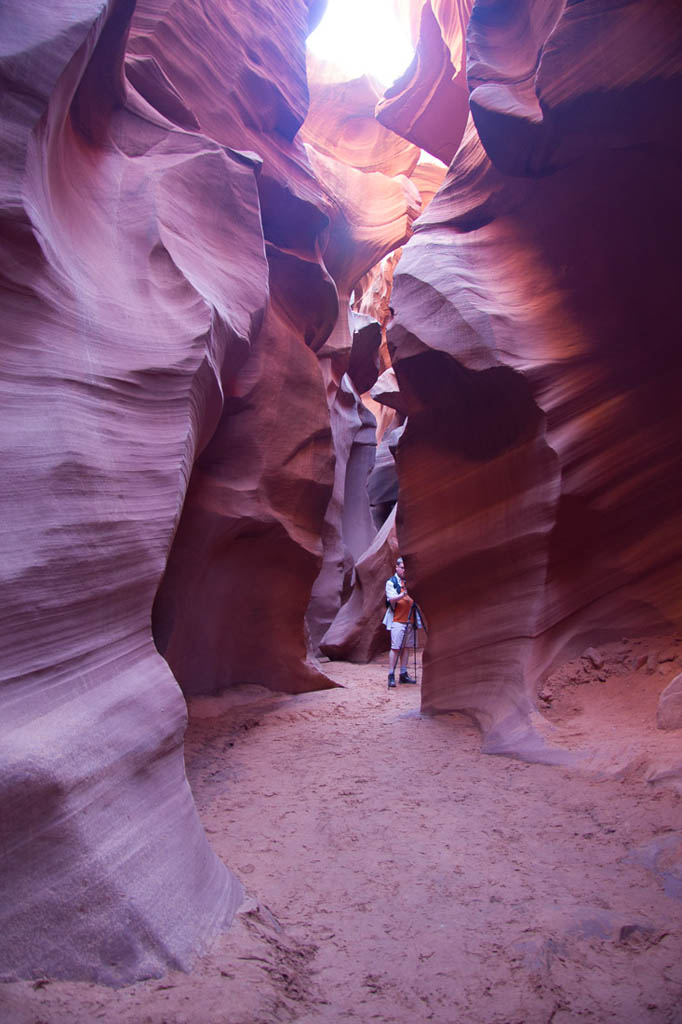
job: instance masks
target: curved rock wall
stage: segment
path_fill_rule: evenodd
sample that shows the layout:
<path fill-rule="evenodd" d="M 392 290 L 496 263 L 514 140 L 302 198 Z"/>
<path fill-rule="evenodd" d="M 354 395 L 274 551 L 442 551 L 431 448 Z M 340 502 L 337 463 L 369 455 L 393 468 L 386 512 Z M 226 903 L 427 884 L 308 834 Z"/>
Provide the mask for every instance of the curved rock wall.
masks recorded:
<path fill-rule="evenodd" d="M 677 320 L 679 193 L 679 15 L 669 3 L 577 4 L 480 0 L 473 9 L 464 61 L 467 0 L 411 4 L 422 33 L 421 57 L 374 121 L 378 95 L 370 80 L 336 84 L 305 69 L 304 35 L 321 10 L 319 0 L 241 4 L 233 0 L 76 0 L 67 8 L 7 1 L 0 11 L 3 84 L 1 174 L 4 464 L 2 556 L 3 634 L 1 976 L 73 977 L 118 983 L 187 965 L 234 912 L 241 886 L 206 844 L 183 772 L 183 695 L 250 681 L 293 692 L 330 684 L 306 657 L 305 610 L 312 645 L 359 659 L 371 657 L 386 637 L 377 631 L 382 589 L 400 539 L 414 590 L 430 621 L 422 700 L 427 711 L 466 710 L 480 720 L 487 750 L 550 757 L 532 730 L 534 681 L 558 659 L 589 641 L 680 622 L 680 365 Z M 415 145 L 388 131 L 387 121 L 409 139 L 454 160 L 395 271 L 390 324 L 385 286 L 376 286 L 381 329 L 350 310 L 351 296 L 367 314 L 382 259 L 407 241 L 440 172 L 425 169 Z M 374 420 L 366 389 L 390 411 L 380 422 L 387 443 L 371 480 L 379 520 L 373 523 L 367 484 L 374 461 Z M 397 444 L 400 504 L 376 530 L 396 492 L 390 454 Z"/>
<path fill-rule="evenodd" d="M 267 302 L 267 275 L 253 163 L 196 134 L 172 131 L 162 120 L 144 119 L 123 107 L 122 49 L 131 5 L 81 2 L 76 10 L 2 11 L 13 26 L 7 44 L 3 137 L 6 154 L 2 215 L 6 245 L 2 254 L 4 464 L 2 558 L 3 714 L 2 975 L 94 978 L 114 983 L 189 964 L 195 954 L 232 915 L 242 888 L 207 846 L 184 774 L 182 744 L 186 712 L 178 686 L 153 643 L 149 615 L 179 517 L 193 458 L 215 429 L 222 399 L 221 370 L 242 363 Z M 238 282 L 220 257 L 238 250 L 249 274 Z"/>
<path fill-rule="evenodd" d="M 381 328 L 377 357 L 371 372 L 353 373 L 366 328 L 355 333 L 348 366 L 349 383 L 356 389 L 354 427 L 351 431 L 347 411 L 345 428 L 335 446 L 337 461 L 337 506 L 341 505 L 341 530 L 327 532 L 325 549 L 328 556 L 314 589 L 309 615 L 316 614 L 317 628 L 310 631 L 324 656 L 363 662 L 389 646 L 388 634 L 382 624 L 385 579 L 384 566 L 392 572 L 396 553 L 395 516 L 390 517 L 392 525 L 388 533 L 382 529 L 398 498 L 398 484 L 393 451 L 405 417 L 392 408 L 391 392 L 398 389 L 386 340 L 386 329 L 392 318 L 390 303 L 394 270 L 403 251 L 397 247 L 356 281 L 350 299 L 355 310 Z M 410 173 L 410 183 L 417 189 L 422 211 L 432 199 L 445 175 L 444 165 L 422 158 Z M 341 458 L 343 434 L 354 437 L 349 459 Z M 327 520 L 333 520 L 335 505 L 332 500 Z"/>
<path fill-rule="evenodd" d="M 682 206 L 679 187 L 681 84 L 679 13 L 673 4 L 510 4 L 487 1 L 475 4 L 468 33 L 468 78 L 473 118 L 440 192 L 420 220 L 395 272 L 392 302 L 397 314 L 388 334 L 399 385 L 398 406 L 409 420 L 398 450 L 401 548 L 431 628 L 425 659 L 423 706 L 430 711 L 466 710 L 480 722 L 487 750 L 550 758 L 532 727 L 536 680 L 555 662 L 599 639 L 679 626 L 682 610 L 679 580 L 682 543 L 676 524 L 682 492 L 680 388 L 682 384 L 677 303 Z"/>
<path fill-rule="evenodd" d="M 405 143 L 373 119 L 378 95 L 375 83 L 365 77 L 349 82 L 330 82 L 325 65 L 310 62 L 311 117 L 301 130 L 311 163 L 335 210 L 330 218 L 329 231 L 322 244 L 323 259 L 337 287 L 341 312 L 332 332 L 317 353 L 326 388 L 335 459 L 334 485 L 322 532 L 323 563 L 313 588 L 307 618 L 312 643 L 316 650 L 350 593 L 357 556 L 372 542 L 375 530 L 372 520 L 366 483 L 374 461 L 376 421 L 358 393 L 353 375 L 361 388 L 371 386 L 379 367 L 378 361 L 373 373 L 360 372 L 352 350 L 358 356 L 366 323 L 350 310 L 350 301 L 357 283 L 390 252 L 398 248 L 411 234 L 412 224 L 422 209 L 421 194 L 410 176 L 417 171 L 420 154 L 416 147 Z"/>
<path fill-rule="evenodd" d="M 373 420 L 360 402 L 352 378 L 373 383 L 366 353 L 351 361 L 352 316 L 337 316 L 358 278 L 406 237 L 419 210 L 419 194 L 408 178 L 420 154 L 370 119 L 377 96 L 370 89 L 358 115 L 375 135 L 373 165 L 354 166 L 363 146 L 333 157 L 321 136 L 298 137 L 309 104 L 304 42 L 321 4 L 296 0 L 265 5 L 193 0 L 78 0 L 67 9 L 10 2 L 0 12 L 3 52 L 1 278 L 4 319 L 3 423 L 6 445 L 2 550 L 3 634 L 3 878 L 1 975 L 90 978 L 117 983 L 187 965 L 234 912 L 242 887 L 212 853 L 200 828 L 182 766 L 185 707 L 180 692 L 211 692 L 237 682 L 254 682 L 293 692 L 331 684 L 307 659 L 304 614 L 325 552 L 360 551 L 374 531 L 363 483 L 373 458 Z M 340 601 L 342 575 L 328 590 L 332 616 Z"/>
<path fill-rule="evenodd" d="M 338 319 L 338 295 L 320 253 L 320 239 L 328 229 L 330 205 L 314 174 L 305 147 L 296 136 L 309 107 L 304 42 L 309 19 L 305 3 L 276 4 L 270 13 L 238 4 L 185 3 L 138 3 L 131 27 L 126 68 L 139 106 L 148 104 L 205 133 L 224 146 L 236 147 L 253 166 L 260 220 L 251 241 L 267 259 L 268 312 L 263 322 L 253 322 L 252 343 L 240 366 L 222 368 L 219 420 L 194 464 L 179 526 L 153 610 L 155 641 L 186 693 L 211 693 L 241 681 L 293 692 L 332 684 L 307 662 L 303 617 L 320 564 L 322 527 L 332 488 L 334 456 L 325 391 L 315 355 Z M 237 284 L 250 272 L 239 249 L 225 249 L 218 257 Z"/>
<path fill-rule="evenodd" d="M 382 124 L 408 139 L 445 163 L 449 163 L 457 150 L 465 128 L 469 111 L 469 98 L 466 79 L 465 56 L 465 34 L 471 8 L 471 0 L 396 0 L 396 6 L 403 9 L 403 17 L 410 17 L 415 45 L 415 56 L 409 68 L 386 92 L 377 105 L 376 116 Z"/>

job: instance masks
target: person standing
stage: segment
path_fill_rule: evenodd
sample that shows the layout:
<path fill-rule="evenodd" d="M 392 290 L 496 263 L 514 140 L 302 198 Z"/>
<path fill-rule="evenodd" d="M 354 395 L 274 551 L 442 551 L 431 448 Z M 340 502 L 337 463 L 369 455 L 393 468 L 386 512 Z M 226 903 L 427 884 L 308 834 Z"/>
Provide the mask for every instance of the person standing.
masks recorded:
<path fill-rule="evenodd" d="M 395 575 L 385 582 L 385 590 L 387 609 L 383 620 L 384 624 L 391 634 L 391 646 L 389 658 L 388 688 L 396 688 L 395 668 L 399 658 L 401 663 L 399 679 L 400 684 L 416 684 L 416 680 L 408 675 L 407 662 L 410 648 L 416 647 L 416 635 L 418 620 L 415 616 L 416 609 L 412 611 L 414 603 L 408 593 L 405 581 L 405 569 L 402 557 L 396 559 Z"/>

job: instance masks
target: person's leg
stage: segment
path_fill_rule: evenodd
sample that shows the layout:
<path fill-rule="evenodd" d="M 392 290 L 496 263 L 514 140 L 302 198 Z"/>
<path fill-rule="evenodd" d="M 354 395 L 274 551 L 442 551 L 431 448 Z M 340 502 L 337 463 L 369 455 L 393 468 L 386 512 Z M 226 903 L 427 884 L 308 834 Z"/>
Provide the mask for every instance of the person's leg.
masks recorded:
<path fill-rule="evenodd" d="M 401 656 L 402 644 L 405 628 L 404 624 L 393 622 L 391 629 L 391 647 L 389 659 L 388 687 L 391 688 L 395 687 L 395 667 L 398 661 Z"/>
<path fill-rule="evenodd" d="M 389 658 L 388 687 L 393 689 L 396 685 L 395 680 L 395 667 L 398 657 L 399 652 L 391 647 Z"/>
<path fill-rule="evenodd" d="M 416 679 L 409 676 L 408 669 L 408 660 L 410 651 L 416 647 L 416 628 L 410 623 L 407 628 L 407 634 L 402 649 L 401 655 L 400 678 L 400 682 L 406 684 L 416 684 Z"/>

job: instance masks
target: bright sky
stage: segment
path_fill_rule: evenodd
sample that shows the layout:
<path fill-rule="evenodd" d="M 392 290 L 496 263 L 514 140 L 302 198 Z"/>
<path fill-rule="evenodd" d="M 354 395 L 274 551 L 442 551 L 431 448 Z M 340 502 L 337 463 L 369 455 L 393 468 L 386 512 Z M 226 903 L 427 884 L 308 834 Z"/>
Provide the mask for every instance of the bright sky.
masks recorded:
<path fill-rule="evenodd" d="M 392 84 L 409 66 L 414 52 L 408 29 L 398 23 L 391 0 L 328 0 L 327 10 L 318 26 L 308 39 L 308 46 L 318 57 L 332 62 L 351 78 L 370 73 L 385 86 Z"/>

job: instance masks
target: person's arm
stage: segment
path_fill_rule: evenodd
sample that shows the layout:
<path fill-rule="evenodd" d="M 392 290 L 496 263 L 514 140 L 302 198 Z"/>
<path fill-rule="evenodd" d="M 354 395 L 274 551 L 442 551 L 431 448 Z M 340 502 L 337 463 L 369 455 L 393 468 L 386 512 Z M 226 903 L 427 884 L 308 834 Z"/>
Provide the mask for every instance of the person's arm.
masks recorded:
<path fill-rule="evenodd" d="M 395 606 L 402 596 L 402 588 L 396 588 L 392 577 L 386 582 L 386 596 L 389 601 L 391 608 L 395 610 Z"/>

